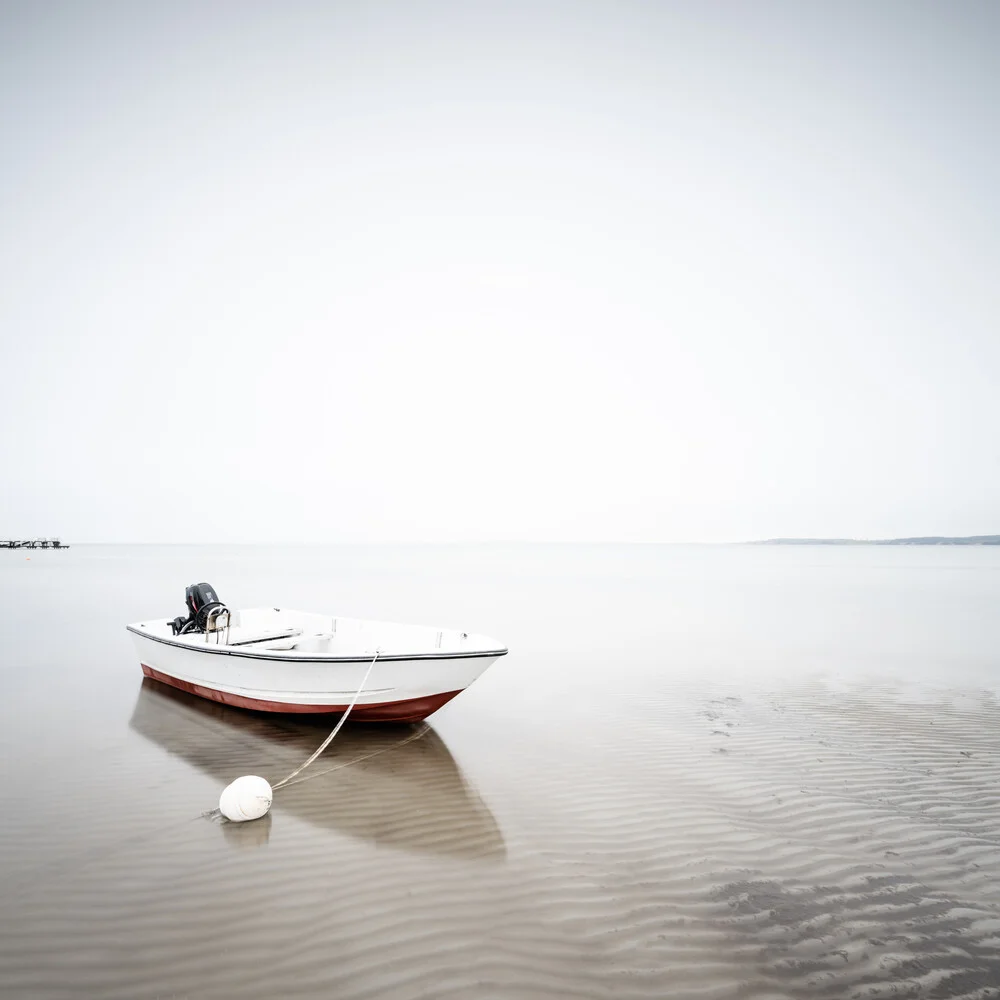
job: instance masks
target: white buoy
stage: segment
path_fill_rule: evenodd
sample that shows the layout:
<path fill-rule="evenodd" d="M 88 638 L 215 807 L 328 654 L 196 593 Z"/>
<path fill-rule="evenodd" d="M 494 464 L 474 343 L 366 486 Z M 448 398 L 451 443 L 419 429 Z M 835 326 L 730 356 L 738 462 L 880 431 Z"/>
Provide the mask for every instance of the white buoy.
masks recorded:
<path fill-rule="evenodd" d="M 235 780 L 224 789 L 219 799 L 219 809 L 226 818 L 233 822 L 242 822 L 259 819 L 268 813 L 272 800 L 272 788 L 265 778 L 254 775 L 245 775 Z"/>

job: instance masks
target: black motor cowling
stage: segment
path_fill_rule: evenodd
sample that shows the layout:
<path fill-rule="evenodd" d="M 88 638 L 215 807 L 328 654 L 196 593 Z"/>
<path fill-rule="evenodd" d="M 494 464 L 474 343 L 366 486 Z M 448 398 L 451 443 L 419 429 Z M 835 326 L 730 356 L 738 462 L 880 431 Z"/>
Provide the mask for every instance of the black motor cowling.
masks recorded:
<path fill-rule="evenodd" d="M 219 600 L 212 586 L 204 581 L 187 587 L 185 594 L 185 602 L 189 613 L 187 618 L 179 616 L 171 622 L 174 635 L 195 631 L 204 632 L 208 627 L 210 619 L 216 616 L 220 610 L 225 610 L 225 606 Z"/>

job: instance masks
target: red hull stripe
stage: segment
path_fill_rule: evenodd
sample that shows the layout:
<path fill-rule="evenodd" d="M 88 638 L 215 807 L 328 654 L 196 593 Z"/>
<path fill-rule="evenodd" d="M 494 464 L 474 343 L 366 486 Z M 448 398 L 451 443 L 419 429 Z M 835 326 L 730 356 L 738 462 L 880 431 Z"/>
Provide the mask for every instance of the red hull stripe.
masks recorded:
<path fill-rule="evenodd" d="M 265 712 L 312 714 L 332 714 L 346 712 L 348 705 L 300 704 L 256 699 L 220 691 L 174 678 L 143 663 L 142 669 L 145 676 L 197 696 L 231 706 Z M 380 722 L 420 722 L 462 692 L 452 691 L 427 697 L 355 707 L 350 717 L 359 721 Z"/>

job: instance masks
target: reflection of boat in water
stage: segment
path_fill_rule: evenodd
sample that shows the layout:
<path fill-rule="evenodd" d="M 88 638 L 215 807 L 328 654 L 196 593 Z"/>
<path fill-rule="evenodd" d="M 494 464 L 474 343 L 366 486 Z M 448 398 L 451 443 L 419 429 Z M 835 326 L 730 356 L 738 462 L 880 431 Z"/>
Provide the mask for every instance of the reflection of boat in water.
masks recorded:
<path fill-rule="evenodd" d="M 427 723 L 406 726 L 346 725 L 326 752 L 301 776 L 309 780 L 293 783 L 276 792 L 274 808 L 315 825 L 371 842 L 374 846 L 461 857 L 499 859 L 506 855 L 502 835 L 489 809 L 467 783 L 443 740 Z M 257 773 L 275 780 L 299 766 L 328 734 L 328 719 L 258 714 L 217 704 L 144 678 L 130 721 L 131 729 L 225 785 L 240 774 Z"/>

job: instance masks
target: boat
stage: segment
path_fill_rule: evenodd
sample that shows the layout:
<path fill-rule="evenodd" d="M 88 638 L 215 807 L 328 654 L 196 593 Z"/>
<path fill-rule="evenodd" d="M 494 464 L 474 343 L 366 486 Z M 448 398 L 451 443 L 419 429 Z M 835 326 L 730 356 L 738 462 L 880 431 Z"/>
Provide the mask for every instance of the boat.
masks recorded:
<path fill-rule="evenodd" d="M 352 706 L 351 719 L 370 722 L 415 722 L 424 720 L 471 685 L 507 648 L 487 636 L 437 628 L 348 618 L 277 608 L 230 609 L 220 602 L 213 587 L 205 582 L 189 586 L 185 594 L 188 615 L 171 619 L 149 620 L 128 625 L 145 676 L 202 698 L 240 708 L 277 713 L 343 714 Z"/>

